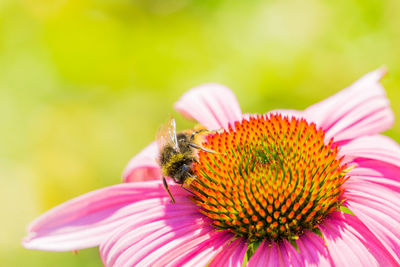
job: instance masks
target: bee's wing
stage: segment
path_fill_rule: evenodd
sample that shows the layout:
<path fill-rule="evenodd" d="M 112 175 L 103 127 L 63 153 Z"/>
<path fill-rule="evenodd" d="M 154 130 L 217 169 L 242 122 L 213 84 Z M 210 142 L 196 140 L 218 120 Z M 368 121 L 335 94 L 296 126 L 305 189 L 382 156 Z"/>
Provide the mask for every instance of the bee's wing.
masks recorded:
<path fill-rule="evenodd" d="M 166 145 L 170 145 L 178 152 L 180 151 L 179 148 L 176 135 L 176 124 L 174 118 L 171 116 L 169 120 L 163 125 L 160 128 L 158 132 L 156 137 L 159 150 L 160 152 Z"/>

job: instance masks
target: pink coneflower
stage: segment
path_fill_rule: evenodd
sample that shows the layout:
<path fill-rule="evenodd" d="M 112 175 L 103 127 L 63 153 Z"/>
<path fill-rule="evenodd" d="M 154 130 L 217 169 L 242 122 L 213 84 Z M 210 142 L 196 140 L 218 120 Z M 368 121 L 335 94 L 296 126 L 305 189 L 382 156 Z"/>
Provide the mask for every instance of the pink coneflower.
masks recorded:
<path fill-rule="evenodd" d="M 193 168 L 196 179 L 188 187 L 192 194 L 172 182 L 168 184 L 177 203 L 173 204 L 162 184 L 160 167 L 157 163 L 158 151 L 156 144 L 151 144 L 130 161 L 124 173 L 124 183 L 97 190 L 78 197 L 56 207 L 42 215 L 31 224 L 23 244 L 27 248 L 54 251 L 75 250 L 99 245 L 101 257 L 105 266 L 182 266 L 242 266 L 243 262 L 251 266 L 400 266 L 400 148 L 392 139 L 378 134 L 392 126 L 393 117 L 386 95 L 379 81 L 385 73 L 382 68 L 366 75 L 349 87 L 333 96 L 302 111 L 288 110 L 276 110 L 263 115 L 242 114 L 236 98 L 230 90 L 220 85 L 210 84 L 190 90 L 176 103 L 175 108 L 187 117 L 194 119 L 209 129 L 226 129 L 207 136 L 203 146 L 218 153 L 198 152 L 198 161 Z"/>

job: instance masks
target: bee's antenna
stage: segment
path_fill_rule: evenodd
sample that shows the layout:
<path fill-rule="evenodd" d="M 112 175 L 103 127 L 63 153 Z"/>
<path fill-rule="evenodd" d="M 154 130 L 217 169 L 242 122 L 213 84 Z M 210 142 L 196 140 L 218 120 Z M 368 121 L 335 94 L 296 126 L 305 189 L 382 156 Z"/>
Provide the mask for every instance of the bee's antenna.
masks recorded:
<path fill-rule="evenodd" d="M 214 133 L 220 133 L 221 131 L 221 129 L 214 130 L 200 129 L 195 131 L 194 131 L 191 136 L 190 140 L 193 141 L 195 137 L 195 135 L 201 133 L 205 132 Z"/>
<path fill-rule="evenodd" d="M 162 177 L 163 179 L 163 184 L 166 191 L 167 191 L 171 198 L 172 203 L 175 203 L 174 197 L 172 195 L 168 187 L 168 185 L 164 176 Z"/>
<path fill-rule="evenodd" d="M 195 135 L 201 133 L 202 132 L 206 132 L 209 130 L 204 129 L 201 129 L 194 131 L 191 136 L 190 140 L 193 141 L 195 137 Z"/>

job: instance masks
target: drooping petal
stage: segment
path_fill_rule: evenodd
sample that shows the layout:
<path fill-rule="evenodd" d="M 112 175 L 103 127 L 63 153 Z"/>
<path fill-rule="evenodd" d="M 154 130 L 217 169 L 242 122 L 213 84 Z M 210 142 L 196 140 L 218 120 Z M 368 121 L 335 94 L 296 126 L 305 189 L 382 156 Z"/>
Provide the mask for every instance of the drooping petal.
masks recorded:
<path fill-rule="evenodd" d="M 398 144 L 390 138 L 382 135 L 374 135 L 370 136 L 366 136 L 355 139 L 345 144 L 341 145 L 340 154 L 345 156 L 344 162 L 351 162 L 358 158 L 372 159 L 392 164 L 396 166 L 400 166 L 400 148 Z"/>
<path fill-rule="evenodd" d="M 300 255 L 302 255 L 304 262 L 304 266 L 327 267 L 333 266 L 333 263 L 323 239 L 317 235 L 311 232 L 307 231 L 307 232 L 300 236 L 296 243 L 297 243 L 299 249 Z"/>
<path fill-rule="evenodd" d="M 396 263 L 387 251 L 376 238 L 374 234 L 358 220 L 356 216 L 340 212 L 332 212 L 329 218 L 325 219 L 323 223 L 319 226 L 333 262 L 335 266 L 347 266 L 351 267 L 358 266 L 396 266 Z"/>
<path fill-rule="evenodd" d="M 167 202 L 162 205 L 157 205 L 151 206 L 147 205 L 147 209 L 139 214 L 135 214 L 127 219 L 129 222 L 114 230 L 107 239 L 102 242 L 100 246 L 100 254 L 105 265 L 110 266 L 114 265 L 123 252 L 136 243 L 141 241 L 147 237 L 156 233 L 164 231 L 165 237 L 168 234 L 179 235 L 179 231 L 184 231 L 185 227 L 192 231 L 198 229 L 198 225 L 202 223 L 201 218 L 203 217 L 198 211 L 196 206 L 185 196 L 178 196 L 174 193 L 176 203 Z M 175 190 L 178 186 L 174 185 L 170 185 L 171 190 Z M 137 256 L 140 256 L 138 252 Z"/>
<path fill-rule="evenodd" d="M 200 86 L 194 88 L 185 93 L 175 104 L 174 107 L 177 111 L 181 113 L 186 117 L 196 120 L 210 130 L 222 128 L 228 129 L 228 125 L 240 120 L 242 117 L 242 113 L 236 97 L 230 89 L 222 85 L 210 83 Z"/>
<path fill-rule="evenodd" d="M 400 167 L 381 161 L 371 159 L 363 158 L 357 158 L 352 161 L 357 166 L 349 171 L 348 176 L 350 177 L 350 181 L 367 181 L 371 183 L 383 186 L 388 189 L 396 192 L 400 194 Z"/>
<path fill-rule="evenodd" d="M 285 266 L 289 267 L 296 266 L 304 266 L 304 260 L 303 258 L 290 243 L 285 240 L 285 241 L 279 243 L 263 241 L 254 254 L 248 262 L 246 266 L 250 267 L 257 266 Z"/>
<path fill-rule="evenodd" d="M 327 131 L 327 139 L 334 137 L 336 141 L 340 141 L 352 139 L 357 137 L 379 133 L 389 129 L 393 123 L 394 117 L 384 90 L 379 81 L 386 73 L 386 69 L 382 68 L 365 75 L 349 87 L 334 95 L 322 101 L 307 108 L 304 112 L 306 117 Z"/>
<path fill-rule="evenodd" d="M 214 258 L 209 266 L 212 267 L 223 266 L 236 267 L 234 266 L 239 267 L 243 266 L 243 262 L 247 249 L 247 243 L 244 239 L 240 238 L 238 238 L 235 240 L 226 247 Z"/>
<path fill-rule="evenodd" d="M 158 152 L 158 148 L 156 142 L 153 142 L 145 148 L 139 153 L 131 159 L 123 172 L 123 182 L 136 182 L 141 181 L 161 179 L 161 171 L 158 163 L 157 162 Z"/>
<path fill-rule="evenodd" d="M 129 183 L 112 186 L 93 191 L 70 200 L 50 210 L 43 214 L 30 224 L 28 228 L 28 235 L 23 241 L 23 245 L 27 248 L 54 251 L 64 251 L 81 249 L 99 245 L 110 233 L 113 230 L 125 224 L 130 216 L 136 214 L 140 214 L 149 207 L 156 206 L 163 206 L 170 202 L 170 198 L 163 188 L 161 181 L 153 181 L 149 182 Z M 171 184 L 170 188 L 176 199 L 187 195 L 188 193 L 179 187 Z"/>
<path fill-rule="evenodd" d="M 380 240 L 382 244 L 399 263 L 400 261 L 400 195 L 383 186 L 374 184 L 367 181 L 353 181 L 349 180 L 345 185 L 345 189 L 344 196 L 347 201 L 343 204 L 349 208 L 366 227 Z"/>
<path fill-rule="evenodd" d="M 191 214 L 179 214 L 183 204 L 174 204 L 164 218 L 161 220 L 156 216 L 152 216 L 153 222 L 145 223 L 140 218 L 131 224 L 116 230 L 106 242 L 101 245 L 100 249 L 103 261 L 106 266 L 163 266 L 167 265 L 174 266 L 181 266 L 189 261 L 193 261 L 205 250 L 214 248 L 201 258 L 196 260 L 204 260 L 204 267 L 224 246 L 234 236 L 230 233 L 216 230 L 210 226 L 210 221 L 206 219 L 194 208 L 197 213 Z M 215 247 L 216 243 L 220 243 Z"/>
<path fill-rule="evenodd" d="M 222 252 L 225 248 L 227 244 L 231 241 L 234 236 L 230 233 L 226 231 L 217 231 L 216 232 L 214 228 L 209 234 L 198 238 L 187 243 L 184 239 L 178 247 L 177 245 L 173 251 L 177 256 L 175 259 L 172 258 L 170 253 L 166 253 L 167 258 L 162 258 L 155 264 L 160 263 L 160 265 L 165 265 L 171 260 L 171 265 L 179 267 L 180 266 L 206 266 L 214 259 L 217 254 Z M 187 252 L 182 255 L 181 251 L 185 250 Z"/>
<path fill-rule="evenodd" d="M 147 261 L 152 261 L 157 260 L 152 256 L 152 252 L 158 250 L 167 250 L 171 245 L 176 243 L 180 239 L 187 238 L 185 239 L 195 238 L 204 232 L 200 216 L 196 215 L 188 216 L 182 216 L 177 212 L 169 215 L 175 215 L 161 220 L 156 216 L 148 216 L 154 221 L 143 225 L 142 220 L 138 220 L 139 224 L 133 222 L 133 226 L 129 225 L 129 228 L 125 228 L 120 231 L 115 233 L 117 237 L 112 239 L 112 242 L 108 242 L 101 246 L 101 252 L 103 261 L 106 266 L 134 266 L 138 264 L 143 264 Z"/>
<path fill-rule="evenodd" d="M 299 253 L 287 240 L 284 240 L 280 245 L 279 247 L 282 254 L 283 261 L 285 265 L 283 266 L 304 266 L 304 257 L 301 255 Z"/>
<path fill-rule="evenodd" d="M 264 259 L 268 257 L 271 252 L 271 249 L 269 249 L 268 244 L 270 244 L 269 242 L 263 241 L 252 256 L 248 262 L 247 261 L 246 267 L 261 266 L 266 266 L 264 265 L 266 264 L 262 265 L 265 261 Z M 267 246 L 265 246 L 265 243 L 267 243 Z"/>

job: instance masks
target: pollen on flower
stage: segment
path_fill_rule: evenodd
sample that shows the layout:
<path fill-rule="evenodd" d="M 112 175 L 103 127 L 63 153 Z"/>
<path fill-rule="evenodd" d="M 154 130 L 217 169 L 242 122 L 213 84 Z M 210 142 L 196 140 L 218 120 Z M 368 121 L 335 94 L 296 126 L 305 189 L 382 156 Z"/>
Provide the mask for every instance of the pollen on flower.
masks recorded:
<path fill-rule="evenodd" d="M 194 200 L 199 207 L 201 212 L 213 220 L 215 227 L 228 230 L 239 236 L 247 238 L 250 242 L 258 240 L 279 240 L 283 239 L 294 240 L 305 230 L 314 230 L 325 217 L 340 206 L 341 202 L 342 185 L 346 180 L 345 171 L 346 165 L 341 163 L 342 159 L 338 157 L 338 149 L 333 144 L 333 140 L 324 144 L 325 132 L 302 119 L 289 118 L 278 115 L 268 115 L 255 117 L 235 123 L 235 127 L 221 133 L 212 134 L 207 137 L 203 146 L 218 153 L 199 152 L 198 161 L 194 167 L 194 173 L 198 177 L 190 186 L 195 195 Z"/>

